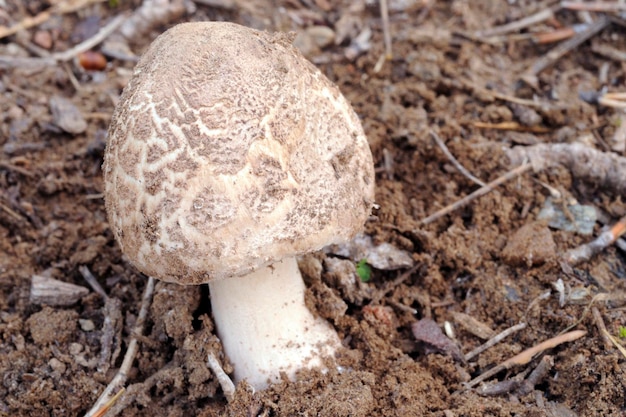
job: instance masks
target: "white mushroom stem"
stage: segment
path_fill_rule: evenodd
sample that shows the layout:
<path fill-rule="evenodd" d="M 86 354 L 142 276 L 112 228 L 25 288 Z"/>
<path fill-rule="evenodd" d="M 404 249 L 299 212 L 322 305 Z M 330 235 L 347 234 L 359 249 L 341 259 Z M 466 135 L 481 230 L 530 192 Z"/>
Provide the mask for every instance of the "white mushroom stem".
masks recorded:
<path fill-rule="evenodd" d="M 266 388 L 269 383 L 279 381 L 281 371 L 293 380 L 298 370 L 323 366 L 323 358 L 332 356 L 340 345 L 339 337 L 328 322 L 312 314 L 305 305 L 304 297 L 305 287 L 295 258 L 289 258 L 256 271 L 246 276 L 210 282 L 211 303 L 217 330 L 225 351 L 235 369 L 234 377 L 237 382 L 245 379 L 254 388 L 260 390 Z"/>

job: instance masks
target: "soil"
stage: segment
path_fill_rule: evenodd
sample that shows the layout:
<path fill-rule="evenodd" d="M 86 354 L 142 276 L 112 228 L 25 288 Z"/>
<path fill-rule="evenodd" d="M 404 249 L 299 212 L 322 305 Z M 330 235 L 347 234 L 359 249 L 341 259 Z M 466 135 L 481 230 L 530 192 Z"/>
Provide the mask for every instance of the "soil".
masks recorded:
<path fill-rule="evenodd" d="M 617 416 L 626 414 L 626 360 L 599 329 L 601 321 L 616 339 L 625 323 L 626 256 L 614 245 L 574 267 L 564 267 L 559 259 L 567 251 L 594 238 L 545 225 L 537 216 L 549 197 L 558 195 L 561 207 L 576 201 L 595 207 L 609 225 L 626 214 L 623 197 L 610 187 L 576 178 L 562 166 L 522 174 L 472 202 L 426 225 L 420 220 L 480 188 L 461 173 L 434 142 L 429 131 L 434 130 L 461 164 L 478 179 L 488 183 L 514 168 L 504 151 L 515 145 L 580 142 L 600 150 L 626 156 L 616 132 L 625 119 L 620 111 L 581 100 L 581 93 L 624 88 L 625 63 L 591 52 L 596 43 L 626 50 L 622 27 L 612 24 L 538 74 L 534 86 L 520 81 L 524 72 L 554 47 L 507 35 L 502 41 L 487 43 L 468 35 L 530 15 L 556 2 L 500 1 L 390 2 L 390 29 L 394 57 L 376 68 L 384 49 L 383 28 L 378 6 L 354 1 L 263 1 L 186 3 L 190 8 L 129 42 L 130 49 L 139 55 L 160 32 L 181 21 L 227 20 L 261 29 L 306 32 L 298 41 L 305 54 L 344 92 L 363 122 L 377 166 L 376 211 L 364 229 L 376 245 L 387 243 L 409 255 L 415 267 L 373 269 L 370 281 L 356 284 L 352 260 L 337 269 L 337 261 L 347 261 L 328 251 L 301 259 L 308 287 L 308 305 L 334 325 L 346 349 L 337 360 L 342 367 L 303 373 L 296 382 L 284 381 L 258 393 L 240 383 L 230 404 L 206 362 L 206 353 L 214 351 L 228 373 L 232 370 L 215 335 L 207 286 L 183 287 L 158 282 L 125 392 L 112 408 L 123 416 L 585 416 Z M 97 55 L 90 70 L 76 62 L 0 66 L 0 270 L 0 416 L 73 416 L 86 414 L 119 368 L 136 322 L 147 280 L 124 258 L 109 229 L 102 197 L 102 163 L 108 120 L 135 63 L 110 57 L 100 70 Z M 92 36 L 115 15 L 139 9 L 140 0 L 125 2 L 100 2 L 63 14 L 55 13 L 41 24 L 0 40 L 0 56 L 33 58 L 37 53 L 63 51 Z M 555 346 L 525 365 L 512 366 L 487 380 L 492 389 L 467 387 L 467 382 L 511 357 L 569 329 L 587 330 L 582 338 Z M 0 24 L 9 25 L 46 10 L 53 1 L 0 1 Z M 462 357 L 493 335 L 521 322 L 528 325 L 468 361 Z M 561 10 L 552 19 L 521 31 L 528 34 L 578 22 L 575 12 Z M 345 39 L 320 45 L 307 29 L 314 25 L 328 26 Z M 414 323 L 427 319 L 453 331 L 444 340 L 438 332 L 413 335 Z M 34 276 L 81 286 L 64 288 L 48 280 L 54 294 L 47 298 L 33 292 Z M 526 390 L 515 388 L 547 357 L 550 365 Z M 519 122 L 517 131 L 479 127 L 475 123 Z M 356 54 L 350 43 L 367 27 L 372 37 Z M 102 287 L 107 299 L 87 285 L 84 266 Z M 506 99 L 504 95 L 548 104 L 540 107 Z"/>

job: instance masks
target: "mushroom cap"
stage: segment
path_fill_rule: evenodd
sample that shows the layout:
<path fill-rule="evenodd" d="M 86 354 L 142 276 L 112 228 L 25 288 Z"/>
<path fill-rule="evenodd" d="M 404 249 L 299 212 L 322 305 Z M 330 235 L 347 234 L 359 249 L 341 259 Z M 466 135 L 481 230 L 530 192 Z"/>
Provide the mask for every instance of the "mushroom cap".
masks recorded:
<path fill-rule="evenodd" d="M 145 274 L 170 282 L 197 284 L 233 276 L 244 275 L 284 258 L 294 256 L 347 240 L 360 230 L 370 213 L 374 198 L 374 173 L 371 153 L 358 117 L 337 88 L 293 47 L 288 34 L 263 32 L 230 23 L 202 22 L 180 24 L 160 35 L 143 55 L 122 95 L 111 120 L 103 167 L 106 207 L 110 226 L 123 251 L 134 265 Z"/>

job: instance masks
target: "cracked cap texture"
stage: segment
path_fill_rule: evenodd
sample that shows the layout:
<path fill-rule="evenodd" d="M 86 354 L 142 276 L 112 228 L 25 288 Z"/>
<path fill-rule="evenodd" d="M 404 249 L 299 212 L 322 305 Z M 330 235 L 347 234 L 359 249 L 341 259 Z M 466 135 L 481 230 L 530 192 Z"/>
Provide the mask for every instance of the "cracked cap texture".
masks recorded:
<path fill-rule="evenodd" d="M 183 284 L 197 284 L 247 273 L 284 258 L 320 249 L 326 245 L 346 241 L 361 229 L 370 213 L 374 197 L 374 173 L 371 153 L 359 119 L 339 90 L 292 46 L 288 35 L 258 31 L 230 23 L 205 22 L 179 24 L 158 37 L 141 59 L 113 114 L 103 166 L 106 208 L 111 228 L 124 253 L 140 271 L 155 278 Z"/>

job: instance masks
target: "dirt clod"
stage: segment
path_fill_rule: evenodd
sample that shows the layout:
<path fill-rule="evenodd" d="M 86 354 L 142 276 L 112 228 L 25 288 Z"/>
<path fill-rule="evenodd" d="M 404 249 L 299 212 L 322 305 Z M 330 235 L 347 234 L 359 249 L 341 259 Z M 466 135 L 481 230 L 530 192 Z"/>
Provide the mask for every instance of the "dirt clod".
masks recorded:
<path fill-rule="evenodd" d="M 548 228 L 543 222 L 533 222 L 523 226 L 510 237 L 502 253 L 503 260 L 509 265 L 530 267 L 543 264 L 556 258 L 556 245 Z"/>

